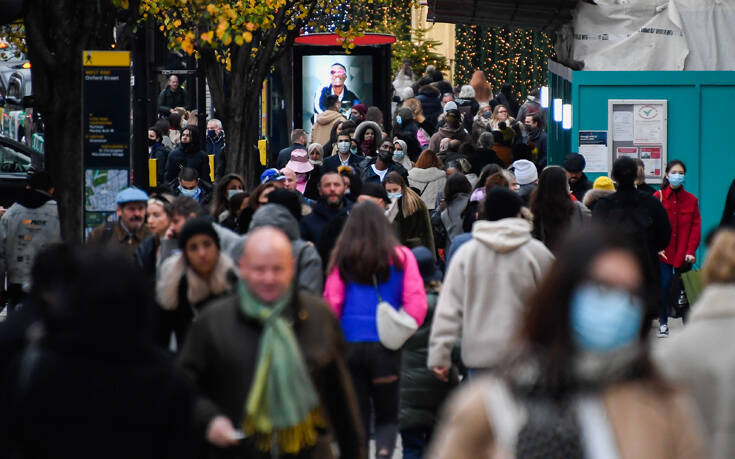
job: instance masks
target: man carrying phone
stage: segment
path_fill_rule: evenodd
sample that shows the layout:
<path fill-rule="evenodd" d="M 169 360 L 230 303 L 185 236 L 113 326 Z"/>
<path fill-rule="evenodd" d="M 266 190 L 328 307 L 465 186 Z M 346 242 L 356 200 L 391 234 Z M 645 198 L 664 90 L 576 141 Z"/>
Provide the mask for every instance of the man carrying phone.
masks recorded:
<path fill-rule="evenodd" d="M 345 363 L 344 344 L 340 326 L 322 298 L 294 287 L 295 262 L 288 237 L 281 230 L 271 227 L 253 229 L 248 235 L 239 264 L 242 281 L 236 292 L 211 304 L 193 323 L 179 360 L 180 365 L 199 389 L 200 397 L 195 406 L 195 416 L 199 427 L 209 443 L 216 447 L 213 457 L 264 459 L 292 454 L 302 458 L 331 457 L 331 440 L 323 433 L 333 431 L 342 457 L 365 459 L 367 454 L 354 392 Z"/>

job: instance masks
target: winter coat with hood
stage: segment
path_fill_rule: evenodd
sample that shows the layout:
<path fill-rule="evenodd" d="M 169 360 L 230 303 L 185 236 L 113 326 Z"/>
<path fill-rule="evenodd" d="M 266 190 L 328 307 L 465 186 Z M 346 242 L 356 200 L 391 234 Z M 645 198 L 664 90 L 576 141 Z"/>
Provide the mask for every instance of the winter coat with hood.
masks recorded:
<path fill-rule="evenodd" d="M 330 140 L 330 136 L 333 125 L 337 123 L 346 121 L 346 119 L 340 112 L 333 110 L 326 110 L 317 116 L 311 132 L 311 139 L 310 143 L 317 143 L 323 145 L 327 144 Z"/>
<path fill-rule="evenodd" d="M 360 123 L 355 130 L 354 137 L 358 147 L 358 153 L 367 156 L 374 156 L 379 148 L 384 136 L 384 134 L 379 124 L 373 121 L 367 121 L 367 120 Z M 365 133 L 368 128 L 371 128 L 375 134 L 372 147 L 370 151 L 362 151 L 362 145 Z"/>
<path fill-rule="evenodd" d="M 52 196 L 44 192 L 35 190 L 26 190 L 22 199 L 11 206 L 0 220 L 0 277 L 7 272 L 7 283 L 21 285 L 26 292 L 29 287 L 31 270 L 36 254 L 47 245 L 61 241 L 61 237 L 57 203 Z"/>
<path fill-rule="evenodd" d="M 179 359 L 179 365 L 189 376 L 201 394 L 194 406 L 194 414 L 200 436 L 204 436 L 206 427 L 217 416 L 226 416 L 234 426 L 242 426 L 244 410 L 256 370 L 259 345 L 263 329 L 259 322 L 243 315 L 238 295 L 233 294 L 216 301 L 194 323 Z M 333 458 L 332 440 L 338 443 L 341 457 L 363 459 L 367 456 L 356 398 L 346 365 L 345 342 L 337 321 L 320 296 L 303 291 L 295 292 L 283 313 L 292 326 L 296 340 L 317 393 L 328 427 L 320 432 L 314 447 L 303 451 L 297 456 L 277 456 L 302 459 Z M 211 458 L 229 458 L 270 459 L 274 455 L 259 451 L 251 439 L 244 439 L 237 448 L 223 449 L 213 448 Z M 334 432 L 332 439 L 325 431 Z"/>
<path fill-rule="evenodd" d="M 301 239 L 299 224 L 290 212 L 283 206 L 276 204 L 267 204 L 260 207 L 254 214 L 250 224 L 249 231 L 261 226 L 271 226 L 281 229 L 287 236 L 291 242 L 293 256 L 296 261 L 296 281 L 298 287 L 317 295 L 321 294 L 323 290 L 322 260 L 314 246 Z"/>
<path fill-rule="evenodd" d="M 446 183 L 446 175 L 445 171 L 435 167 L 424 169 L 415 167 L 408 171 L 408 182 L 410 187 L 415 188 L 427 206 L 428 210 L 434 210 L 437 196 L 444 188 Z"/>
<path fill-rule="evenodd" d="M 461 337 L 462 360 L 469 368 L 492 368 L 497 366 L 510 348 L 520 322 L 526 300 L 536 289 L 552 265 L 554 257 L 542 243 L 531 236 L 531 225 L 524 219 L 510 218 L 493 222 L 487 221 L 475 222 L 472 232 L 472 240 L 462 245 L 450 264 L 439 299 L 432 327 L 427 367 L 451 367 L 451 353 L 456 340 Z M 487 276 L 491 268 L 493 275 Z"/>
<path fill-rule="evenodd" d="M 463 143 L 473 143 L 471 135 L 464 129 L 461 124 L 455 128 L 450 127 L 445 124 L 444 126 L 440 128 L 436 133 L 432 135 L 428 148 L 434 152 L 439 152 L 441 140 L 445 138 L 455 139 L 459 140 Z"/>
<path fill-rule="evenodd" d="M 666 210 L 672 230 L 670 242 L 664 251 L 665 258 L 659 256 L 659 260 L 676 268 L 680 268 L 683 264 L 686 255 L 695 255 L 701 239 L 701 216 L 699 210 L 698 201 L 696 197 L 682 188 L 675 190 L 668 186 L 653 194 L 655 198 L 659 199 Z"/>
<path fill-rule="evenodd" d="M 430 85 L 420 87 L 416 98 L 421 102 L 423 113 L 427 121 L 429 121 L 433 127 L 437 126 L 439 116 L 442 112 L 440 93 L 437 89 Z"/>
<path fill-rule="evenodd" d="M 712 284 L 705 288 L 693 309 L 686 327 L 671 337 L 664 346 L 656 347 L 654 357 L 664 377 L 679 385 L 692 395 L 699 409 L 707 435 L 707 443 L 712 458 L 722 459 L 735 457 L 735 401 L 732 397 L 733 375 L 735 371 L 735 350 L 732 346 L 731 332 L 735 327 L 735 304 L 732 300 L 735 295 L 735 284 Z"/>

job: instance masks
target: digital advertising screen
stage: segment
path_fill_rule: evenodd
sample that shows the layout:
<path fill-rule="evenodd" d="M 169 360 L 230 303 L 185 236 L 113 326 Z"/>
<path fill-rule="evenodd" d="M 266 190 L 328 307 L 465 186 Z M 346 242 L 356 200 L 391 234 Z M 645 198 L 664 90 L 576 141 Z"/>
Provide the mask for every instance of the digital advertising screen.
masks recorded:
<path fill-rule="evenodd" d="M 338 95 L 341 105 L 341 111 L 348 119 L 352 105 L 360 103 L 369 106 L 373 105 L 374 84 L 373 77 L 373 56 L 369 55 L 305 55 L 301 57 L 302 61 L 302 126 L 305 131 L 310 134 L 317 115 L 326 109 L 326 98 L 331 94 Z"/>

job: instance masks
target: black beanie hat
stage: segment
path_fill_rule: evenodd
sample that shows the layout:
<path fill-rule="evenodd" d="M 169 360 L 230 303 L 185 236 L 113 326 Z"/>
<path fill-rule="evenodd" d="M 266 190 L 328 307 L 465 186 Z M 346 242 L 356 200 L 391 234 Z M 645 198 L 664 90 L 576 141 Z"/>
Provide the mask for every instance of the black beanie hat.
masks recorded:
<path fill-rule="evenodd" d="M 186 222 L 180 232 L 178 240 L 179 247 L 183 252 L 189 239 L 196 235 L 202 234 L 210 236 L 219 249 L 220 247 L 220 242 L 219 237 L 211 221 L 208 217 L 198 217 L 189 220 Z"/>
<path fill-rule="evenodd" d="M 302 217 L 302 208 L 300 198 L 297 192 L 284 189 L 276 189 L 269 193 L 267 197 L 268 203 L 279 204 L 285 207 L 293 216 L 298 221 L 300 221 Z"/>
<path fill-rule="evenodd" d="M 390 200 L 385 189 L 383 185 L 376 183 L 370 182 L 362 185 L 360 195 L 365 195 L 381 199 L 387 204 L 390 203 Z"/>
<path fill-rule="evenodd" d="M 505 187 L 493 187 L 485 197 L 485 219 L 489 221 L 496 221 L 507 218 L 513 218 L 517 216 L 521 209 L 522 205 L 522 201 L 518 194 Z"/>
<path fill-rule="evenodd" d="M 572 153 L 567 155 L 566 156 L 563 165 L 564 169 L 569 172 L 574 173 L 583 171 L 586 165 L 585 159 L 583 155 L 576 153 Z"/>

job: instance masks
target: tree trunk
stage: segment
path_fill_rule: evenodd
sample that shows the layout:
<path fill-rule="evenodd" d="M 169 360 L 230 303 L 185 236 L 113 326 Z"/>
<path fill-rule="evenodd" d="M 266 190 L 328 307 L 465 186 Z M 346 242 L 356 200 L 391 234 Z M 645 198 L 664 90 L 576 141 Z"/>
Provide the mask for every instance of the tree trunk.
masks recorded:
<path fill-rule="evenodd" d="M 41 113 L 45 126 L 45 154 L 46 170 L 51 174 L 55 185 L 63 238 L 70 242 L 82 242 L 83 175 L 82 168 L 82 109 L 81 102 L 82 68 L 81 56 L 84 49 L 110 49 L 115 15 L 110 0 L 26 0 L 24 6 L 24 17 L 29 58 L 32 64 L 32 80 L 36 110 Z"/>

